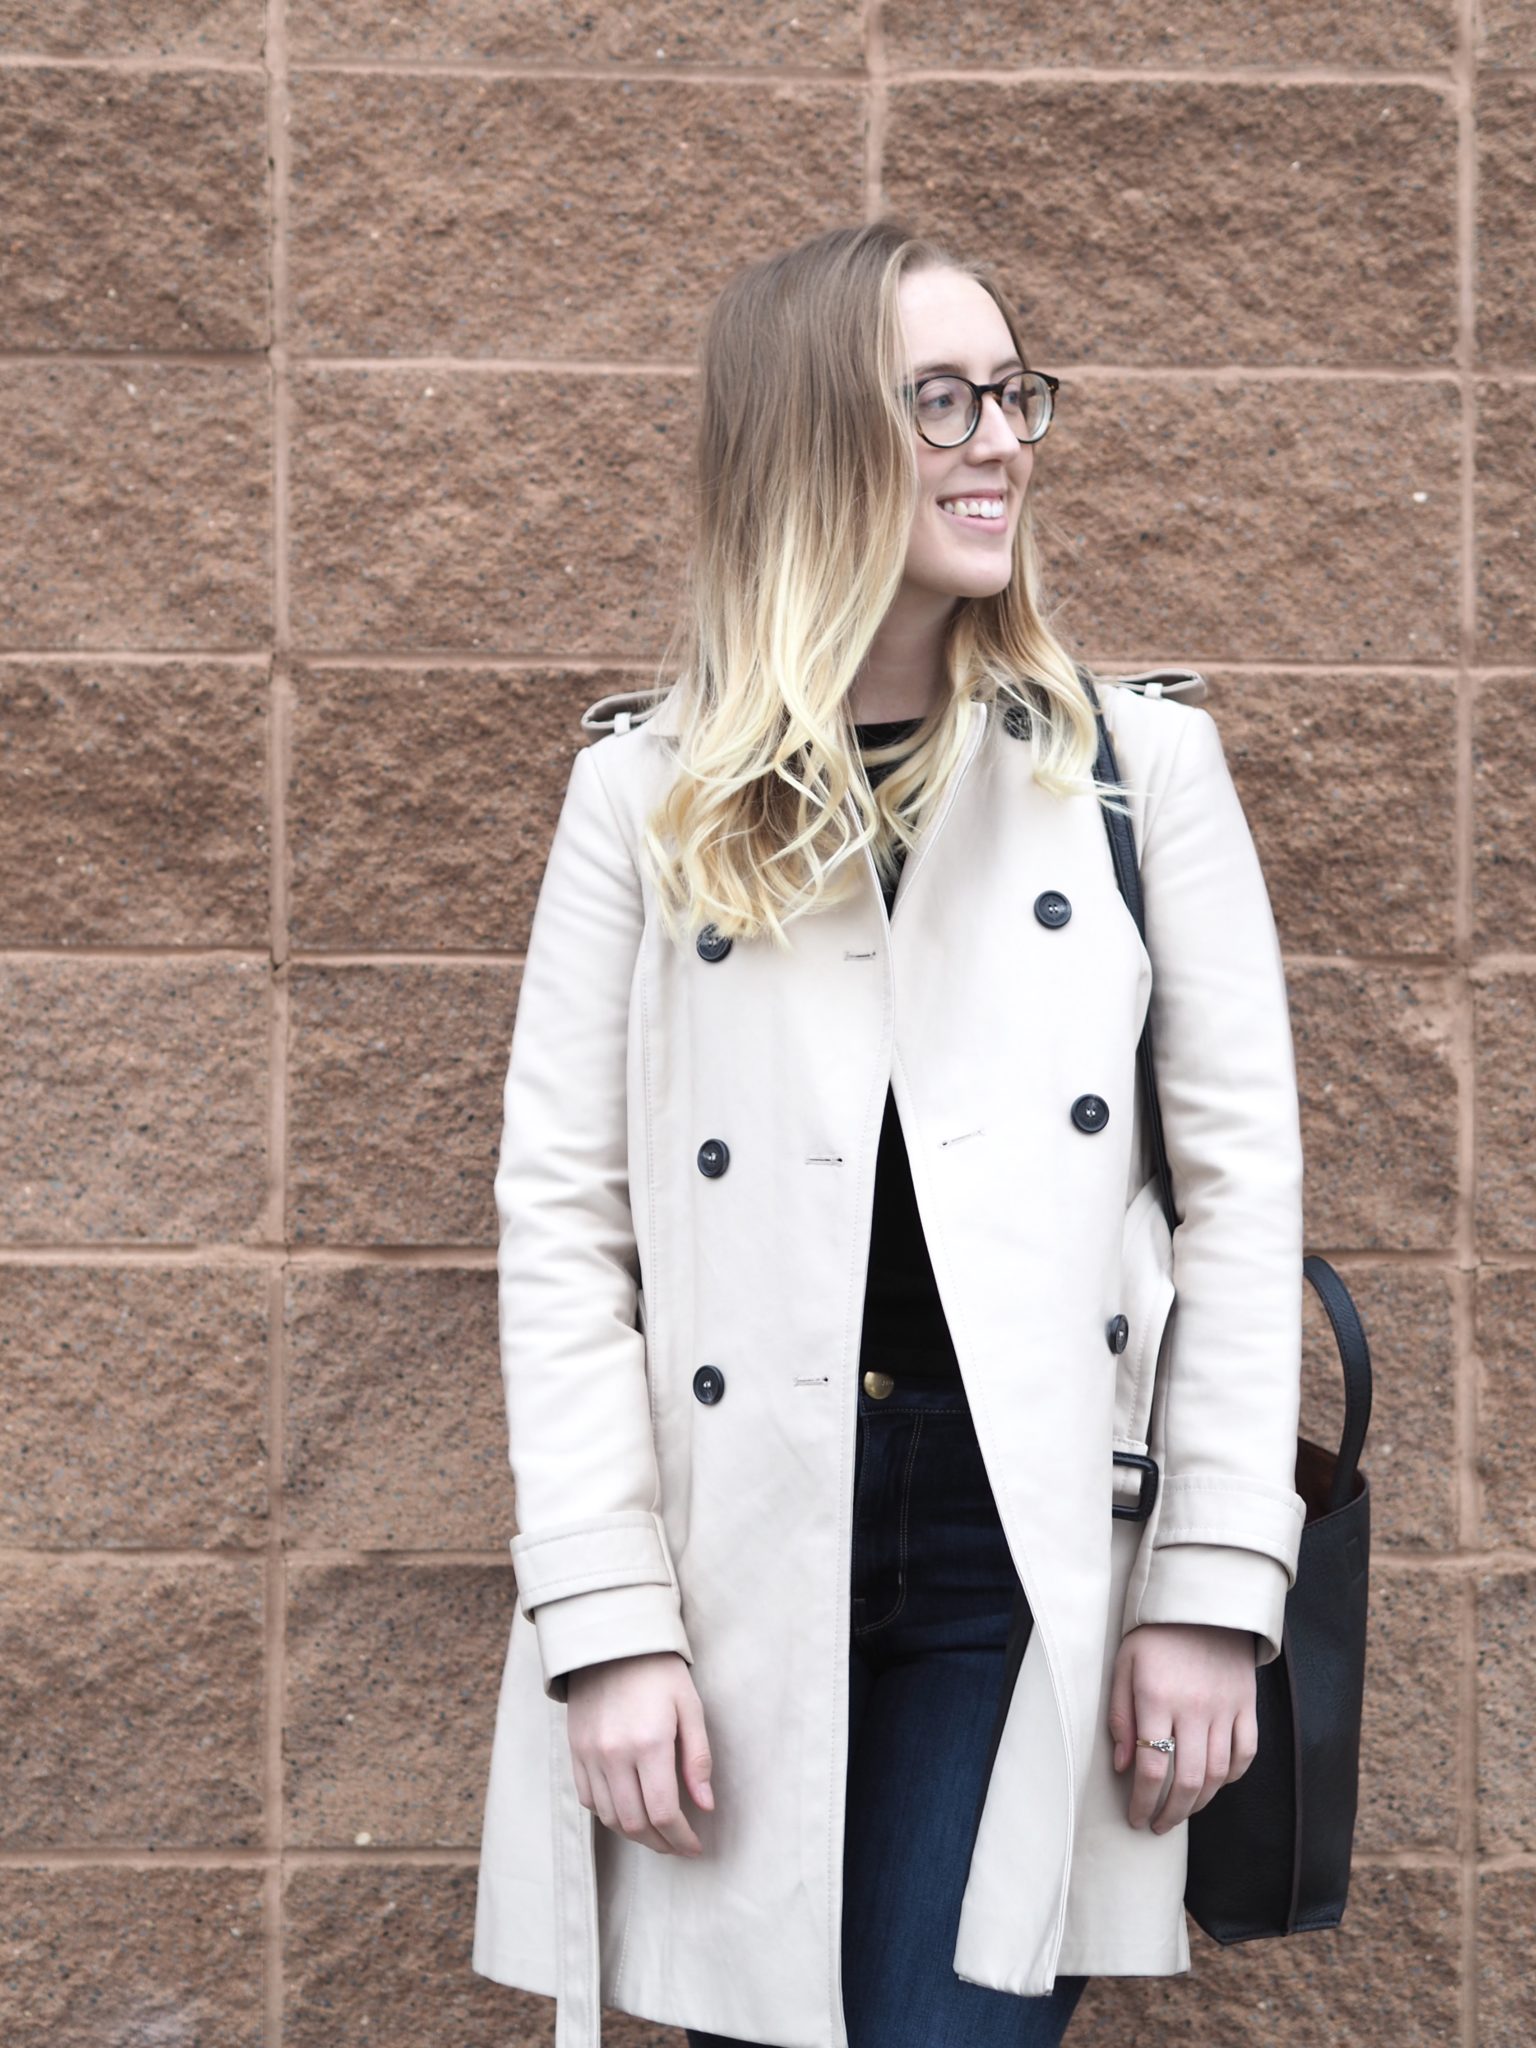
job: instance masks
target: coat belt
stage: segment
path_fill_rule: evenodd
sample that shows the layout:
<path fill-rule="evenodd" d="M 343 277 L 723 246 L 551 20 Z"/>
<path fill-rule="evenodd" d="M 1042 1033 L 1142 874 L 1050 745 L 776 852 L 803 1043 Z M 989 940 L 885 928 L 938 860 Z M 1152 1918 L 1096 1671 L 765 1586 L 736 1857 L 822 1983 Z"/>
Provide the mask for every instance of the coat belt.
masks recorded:
<path fill-rule="evenodd" d="M 595 1815 L 580 1802 L 571 1765 L 564 1714 L 552 1712 L 548 1716 L 551 1740 L 551 1766 L 557 1966 L 556 2048 L 601 2048 L 601 1998 L 597 1876 L 594 1839 Z"/>

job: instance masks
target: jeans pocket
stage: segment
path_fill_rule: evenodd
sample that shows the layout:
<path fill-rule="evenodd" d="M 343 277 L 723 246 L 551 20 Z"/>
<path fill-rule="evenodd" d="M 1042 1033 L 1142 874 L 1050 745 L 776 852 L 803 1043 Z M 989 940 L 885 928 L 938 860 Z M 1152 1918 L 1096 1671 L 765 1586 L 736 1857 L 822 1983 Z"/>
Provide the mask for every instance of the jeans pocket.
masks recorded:
<path fill-rule="evenodd" d="M 881 1418 L 878 1435 L 866 1442 L 864 1484 L 855 1498 L 853 1544 L 852 1629 L 856 1637 L 890 1624 L 901 1612 L 907 1598 L 909 1553 L 908 1531 L 914 1469 L 922 1436 L 923 1415 L 915 1414 L 902 1418 L 907 1427 L 897 1427 L 897 1417 Z"/>

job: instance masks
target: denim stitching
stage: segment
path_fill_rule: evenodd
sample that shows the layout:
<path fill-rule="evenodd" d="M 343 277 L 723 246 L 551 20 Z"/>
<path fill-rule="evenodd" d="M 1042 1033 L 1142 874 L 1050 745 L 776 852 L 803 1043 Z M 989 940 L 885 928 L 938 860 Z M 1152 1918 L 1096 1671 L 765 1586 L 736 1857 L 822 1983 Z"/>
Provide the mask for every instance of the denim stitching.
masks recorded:
<path fill-rule="evenodd" d="M 854 1635 L 860 1636 L 887 1625 L 897 1617 L 904 1607 L 909 1580 L 908 1537 L 911 1481 L 924 1418 L 921 1413 L 915 1413 L 910 1447 L 902 1482 L 897 1562 L 899 1590 L 894 1606 L 877 1621 L 864 1623 L 854 1629 Z"/>

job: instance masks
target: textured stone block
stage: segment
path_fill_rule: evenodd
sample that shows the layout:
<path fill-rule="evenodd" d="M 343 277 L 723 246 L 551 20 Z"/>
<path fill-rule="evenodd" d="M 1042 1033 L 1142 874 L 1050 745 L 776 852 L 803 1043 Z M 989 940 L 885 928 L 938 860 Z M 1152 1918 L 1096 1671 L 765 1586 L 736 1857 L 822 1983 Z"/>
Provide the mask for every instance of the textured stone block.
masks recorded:
<path fill-rule="evenodd" d="M 1531 1484 L 1536 1458 L 1536 1272 L 1514 1267 L 1481 1269 L 1476 1278 L 1475 1347 L 1479 1362 L 1478 1471 L 1481 1487 L 1483 1546 L 1536 1547 L 1536 1495 Z"/>
<path fill-rule="evenodd" d="M 688 380 L 663 376 L 561 373 L 571 412 L 540 409 L 548 381 L 531 372 L 337 372 L 297 376 L 292 462 L 293 619 L 296 633 L 308 648 L 556 650 L 561 657 L 616 650 L 627 658 L 658 651 L 679 600 L 689 517 L 684 478 L 694 424 Z M 570 428 L 586 408 L 605 423 L 597 442 Z"/>
<path fill-rule="evenodd" d="M 0 647 L 230 648 L 257 643 L 270 631 L 271 547 L 271 454 L 265 369 L 257 365 L 131 364 L 0 363 L 0 396 L 8 426 L 0 451 Z"/>
<path fill-rule="evenodd" d="M 284 1891 L 284 2048 L 337 2048 L 338 2042 L 366 2041 L 374 2048 L 551 2048 L 556 2002 L 478 1977 L 469 1967 L 475 1912 L 475 1871 L 471 1865 L 395 1866 L 374 1860 L 348 1868 L 299 1866 L 290 1873 Z M 686 2048 L 685 2035 L 603 2011 L 603 2048 Z"/>
<path fill-rule="evenodd" d="M 1536 64 L 1536 24 L 1526 0 L 1480 0 L 1475 22 L 1475 48 L 1478 66 L 1491 70 L 1507 66 Z"/>
<path fill-rule="evenodd" d="M 7 1427 L 0 1434 L 0 1545 L 258 1546 L 266 1538 L 267 1488 L 265 1405 L 268 1336 L 265 1275 L 253 1269 L 0 1265 L 0 1384 L 4 1384 Z"/>
<path fill-rule="evenodd" d="M 1169 375 L 1155 380 L 1107 377 L 1075 384 L 1067 378 L 1031 483 L 1051 587 L 1085 643 L 1167 650 L 1160 658 L 1200 662 L 1242 648 L 1245 661 L 1410 662 L 1455 658 L 1458 644 L 1458 399 L 1451 383 L 1349 380 L 1230 383 Z"/>
<path fill-rule="evenodd" d="M 262 1839 L 261 1694 L 263 1568 L 260 1562 L 195 1565 L 134 1561 L 91 1563 L 59 1558 L 8 1563 L 0 1612 L 0 1749 L 6 1785 L 0 1840 L 5 1848 L 257 1846 Z"/>
<path fill-rule="evenodd" d="M 1536 122 L 1536 79 L 1481 79 L 1477 99 L 1477 187 L 1478 221 L 1475 241 L 1477 290 L 1477 348 L 1479 360 L 1528 370 L 1536 351 L 1536 313 L 1531 302 L 1536 280 L 1536 246 L 1531 229 L 1536 190 L 1530 139 Z"/>
<path fill-rule="evenodd" d="M 1536 657 L 1536 590 L 1531 573 L 1533 539 L 1536 532 L 1536 384 L 1486 381 L 1477 384 L 1476 472 L 1475 491 L 1478 656 L 1487 662 L 1529 662 Z"/>
<path fill-rule="evenodd" d="M 398 1548 L 502 1551 L 514 1528 L 514 1497 L 508 1466 L 507 1425 L 499 1367 L 495 1270 L 406 1269 L 392 1266 L 290 1268 L 286 1317 L 289 1356 L 284 1499 L 285 1538 L 293 1545 L 379 1550 Z"/>
<path fill-rule="evenodd" d="M 1471 1595 L 1464 1581 L 1442 1572 L 1388 1566 L 1373 1555 L 1361 1743 L 1360 1794 L 1355 1841 L 1358 1852 L 1446 1850 L 1456 1849 L 1461 1738 L 1459 1704 L 1464 1621 Z"/>
<path fill-rule="evenodd" d="M 897 213 L 958 246 L 995 255 L 1000 280 L 1022 310 L 1029 361 L 1114 364 L 1449 364 L 1456 345 L 1455 194 L 1456 113 L 1449 94 L 1401 83 L 1281 85 L 1155 81 L 958 81 L 941 78 L 892 85 L 884 186 Z M 989 166 L 984 190 L 977 192 L 977 165 Z"/>
<path fill-rule="evenodd" d="M 940 8 L 925 0 L 884 0 L 881 23 L 887 60 L 894 65 L 1016 68 L 1059 64 L 1185 68 L 1332 64 L 1421 70 L 1448 69 L 1455 51 L 1454 16 L 1437 0 L 1372 0 L 1339 13 L 1322 0 L 1275 0 L 1261 12 L 1223 4 L 1223 0 L 1178 0 L 1178 4 L 1151 10 L 1120 0 L 1087 0 L 1071 10 L 1019 4 L 997 6 L 990 0 L 949 0 Z M 1517 5 L 1519 0 L 1490 0 L 1493 6 Z"/>
<path fill-rule="evenodd" d="M 509 1566 L 372 1564 L 364 1568 L 310 1567 L 294 1562 L 288 1573 L 287 1690 L 284 1728 L 286 1840 L 299 1845 L 457 1846 L 478 1844 L 495 1715 L 496 1687 L 512 1621 L 516 1586 Z"/>
<path fill-rule="evenodd" d="M 267 678 L 262 666 L 211 662 L 140 665 L 48 662 L 0 666 L 0 869 L 8 878 L 0 903 L 0 943 L 27 946 L 94 943 L 262 946 L 269 942 L 269 853 L 266 816 Z"/>
<path fill-rule="evenodd" d="M 1351 1262 L 1339 1271 L 1360 1315 L 1372 1356 L 1373 1402 L 1362 1462 L 1371 1489 L 1371 1534 L 1373 1558 L 1385 1550 L 1450 1552 L 1458 1537 L 1458 1482 L 1455 1425 L 1457 1350 L 1453 1313 L 1454 1278 L 1448 1270 L 1425 1270 L 1401 1264 L 1361 1265 Z M 1336 1343 L 1317 1293 L 1304 1280 L 1304 1339 L 1301 1433 L 1335 1452 L 1339 1447 L 1344 1415 L 1343 1378 Z"/>
<path fill-rule="evenodd" d="M 118 1867 L 0 1869 L 0 2025 L 7 2048 L 197 2048 L 261 2048 L 268 2037 L 264 2022 L 263 1875 L 259 1869 Z"/>
<path fill-rule="evenodd" d="M 248 1240 L 259 1235 L 267 1192 L 268 1032 L 265 965 L 239 960 L 44 960 L 0 962 L 0 1011 L 9 1021 L 0 1049 L 0 1126 L 8 1133 L 0 1179 L 0 1235 L 13 1241 L 149 1239 L 164 1243 L 212 1238 Z"/>
<path fill-rule="evenodd" d="M 1536 2036 L 1536 1979 L 1529 1965 L 1536 1941 L 1536 1871 L 1526 1869 L 1480 1870 L 1477 1880 L 1477 2040 L 1480 2048 L 1526 2048 Z"/>
<path fill-rule="evenodd" d="M 164 56 L 259 61 L 262 53 L 264 13 L 262 0 L 106 0 L 8 0 L 0 20 L 0 50 L 70 56 L 105 55 Z"/>
<path fill-rule="evenodd" d="M 287 819 L 291 862 L 289 932 L 295 948 L 525 949 L 540 880 L 575 754 L 590 738 L 578 724 L 583 708 L 607 691 L 644 686 L 650 679 L 616 670 L 576 673 L 547 670 L 302 668 L 295 673 Z"/>
<path fill-rule="evenodd" d="M 1318 1249 L 1449 1250 L 1455 1233 L 1458 1095 L 1454 1023 L 1455 987 L 1450 974 L 1292 964 L 1287 971 L 1302 1109 L 1307 1244 Z"/>
<path fill-rule="evenodd" d="M 1479 1712 L 1477 1839 L 1482 1854 L 1530 1853 L 1536 1846 L 1536 1742 L 1533 1738 L 1530 1706 L 1536 1676 L 1536 1572 L 1485 1572 L 1476 1579 L 1478 1620 L 1477 1655 Z"/>
<path fill-rule="evenodd" d="M 1191 1972 L 1162 1978 L 1102 1977 L 1091 1980 L 1074 2014 L 1068 2038 L 1074 2048 L 1124 2048 L 1127 2042 L 1155 2043 L 1155 2048 L 1235 2048 L 1259 2038 L 1273 2048 L 1449 2048 L 1461 2039 L 1460 2009 L 1463 1968 L 1457 1870 L 1449 1868 L 1356 1866 L 1340 1927 L 1292 1938 L 1219 1947 L 1190 1922 Z"/>
<path fill-rule="evenodd" d="M 1217 681 L 1208 701 L 1258 849 L 1285 949 L 1313 954 L 1450 953 L 1454 940 L 1455 860 L 1455 702 L 1450 679 L 1364 671 L 1321 676 L 1248 675 Z"/>
<path fill-rule="evenodd" d="M 1536 950 L 1536 760 L 1536 677 L 1484 679 L 1478 686 L 1473 713 L 1474 939 L 1480 953 Z"/>
<path fill-rule="evenodd" d="M 0 241 L 0 345 L 7 348 L 232 349 L 261 347 L 267 340 L 268 205 L 266 84 L 260 73 L 22 68 L 0 70 L 0 160 L 21 168 L 6 180 L 6 230 Z"/>
<path fill-rule="evenodd" d="M 1473 983 L 1478 1121 L 1476 1163 L 1476 1227 L 1482 1254 L 1498 1251 L 1528 1252 L 1536 1248 L 1536 1155 L 1531 1135 L 1536 1126 L 1536 974 L 1528 970 L 1489 974 Z"/>
<path fill-rule="evenodd" d="M 381 9 L 364 0 L 288 0 L 289 35 L 294 54 L 301 59 L 383 57 L 402 61 L 421 60 L 625 64 L 672 68 L 680 64 L 803 69 L 834 68 L 863 70 L 862 11 L 856 0 L 773 0 L 744 9 L 725 0 L 635 0 L 635 5 L 571 8 L 556 0 L 522 0 L 513 8 L 498 0 L 435 0 L 431 7 Z"/>
<path fill-rule="evenodd" d="M 330 73 L 296 79 L 293 100 L 294 171 L 290 254 L 295 336 L 302 346 L 347 354 L 629 356 L 657 359 L 691 355 L 710 299 L 741 265 L 859 216 L 863 196 L 865 96 L 861 85 L 745 85 L 675 78 L 403 76 Z M 564 374 L 545 380 L 548 427 L 569 421 Z"/>
<path fill-rule="evenodd" d="M 501 1126 L 501 1099 L 515 1014 L 517 976 L 498 966 L 294 968 L 291 975 L 290 1120 L 287 1234 L 302 1243 L 494 1244 L 496 1228 L 492 1190 Z"/>

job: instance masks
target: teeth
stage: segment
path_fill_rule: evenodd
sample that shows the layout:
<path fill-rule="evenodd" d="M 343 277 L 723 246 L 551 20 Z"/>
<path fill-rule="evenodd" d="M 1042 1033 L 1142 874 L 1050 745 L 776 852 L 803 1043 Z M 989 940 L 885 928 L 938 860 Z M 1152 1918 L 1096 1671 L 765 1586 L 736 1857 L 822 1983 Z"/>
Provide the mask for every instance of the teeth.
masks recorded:
<path fill-rule="evenodd" d="M 996 498 L 972 498 L 940 501 L 942 508 L 956 516 L 1001 517 L 1003 512 L 1003 502 Z"/>

